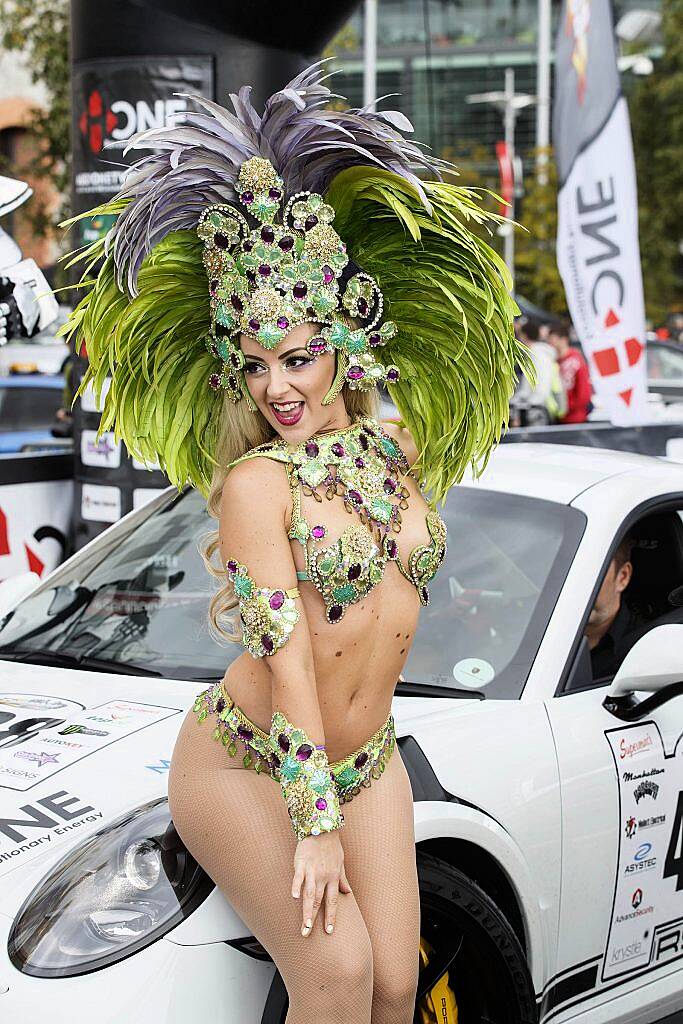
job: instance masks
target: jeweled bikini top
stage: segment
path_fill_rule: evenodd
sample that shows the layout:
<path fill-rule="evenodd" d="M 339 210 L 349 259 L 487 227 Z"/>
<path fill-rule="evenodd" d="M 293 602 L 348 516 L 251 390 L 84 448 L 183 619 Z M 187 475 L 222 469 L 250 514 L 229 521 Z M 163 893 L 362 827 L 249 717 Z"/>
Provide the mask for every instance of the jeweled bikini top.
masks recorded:
<path fill-rule="evenodd" d="M 423 606 L 430 601 L 427 586 L 438 570 L 446 554 L 446 525 L 434 509 L 425 515 L 430 541 L 414 548 L 405 565 L 394 536 L 401 528 L 402 512 L 408 508 L 409 492 L 400 479 L 412 474 L 407 460 L 399 445 L 374 419 L 363 418 L 349 428 L 315 436 L 292 449 L 280 439 L 255 448 L 238 461 L 259 457 L 267 457 L 285 464 L 293 500 L 293 508 L 289 537 L 300 542 L 304 550 L 306 570 L 297 573 L 298 579 L 312 581 L 323 597 L 329 623 L 340 621 L 349 605 L 361 600 L 382 580 L 388 561 L 394 561 L 401 573 L 416 587 Z M 347 527 L 336 542 L 323 544 L 328 532 L 324 525 L 307 522 L 301 511 L 301 491 L 320 502 L 340 495 L 348 512 L 357 514 L 358 521 Z"/>

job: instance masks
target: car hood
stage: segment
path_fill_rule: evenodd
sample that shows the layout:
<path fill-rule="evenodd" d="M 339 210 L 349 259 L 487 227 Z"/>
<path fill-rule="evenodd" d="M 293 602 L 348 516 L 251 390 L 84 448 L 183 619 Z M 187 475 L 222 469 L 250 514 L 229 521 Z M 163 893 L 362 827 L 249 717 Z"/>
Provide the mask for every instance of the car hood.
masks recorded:
<path fill-rule="evenodd" d="M 71 849 L 119 815 L 146 802 L 166 795 L 168 770 L 174 742 L 185 714 L 206 684 L 169 679 L 117 675 L 0 661 L 0 913 L 12 916 L 44 873 Z M 463 713 L 480 702 L 405 697 L 394 699 L 393 710 L 399 736 L 419 730 L 426 716 Z"/>

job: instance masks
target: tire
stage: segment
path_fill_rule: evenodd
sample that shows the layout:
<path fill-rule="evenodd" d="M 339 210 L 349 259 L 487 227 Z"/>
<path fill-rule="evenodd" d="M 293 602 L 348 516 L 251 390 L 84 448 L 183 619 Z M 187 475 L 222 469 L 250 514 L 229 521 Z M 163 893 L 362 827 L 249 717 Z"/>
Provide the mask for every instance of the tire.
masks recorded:
<path fill-rule="evenodd" d="M 417 859 L 421 904 L 421 935 L 433 949 L 428 965 L 421 971 L 415 1020 L 421 1021 L 419 1010 L 421 1002 L 444 970 L 449 972 L 448 983 L 456 999 L 458 1024 L 536 1024 L 538 1016 L 534 992 L 523 949 L 510 923 L 490 897 L 463 872 L 432 856 L 418 851 Z"/>
<path fill-rule="evenodd" d="M 457 1024 L 537 1024 L 538 1016 L 533 988 L 523 950 L 513 929 L 501 911 L 487 894 L 461 871 L 430 855 L 418 851 L 417 858 L 421 908 L 421 935 L 432 948 L 428 965 L 420 974 L 415 1020 L 419 1024 L 424 1019 L 441 1023 L 442 1018 L 431 1013 L 421 1017 L 420 1008 L 426 996 L 447 969 L 449 974 L 448 983 L 453 992 L 457 1006 Z M 286 989 L 280 975 L 276 970 L 260 1024 L 284 1024 L 288 1005 Z"/>

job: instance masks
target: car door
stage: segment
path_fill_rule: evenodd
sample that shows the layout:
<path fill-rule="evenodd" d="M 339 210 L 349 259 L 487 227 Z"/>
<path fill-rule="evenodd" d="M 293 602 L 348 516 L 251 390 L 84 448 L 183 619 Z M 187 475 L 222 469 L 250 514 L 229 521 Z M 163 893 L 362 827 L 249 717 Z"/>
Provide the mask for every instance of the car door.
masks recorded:
<path fill-rule="evenodd" d="M 557 753 L 562 805 L 562 885 L 556 971 L 543 996 L 542 1019 L 560 1021 L 610 1002 L 609 1015 L 600 1019 L 612 1021 L 650 1022 L 665 1014 L 652 1011 L 657 1003 L 682 1007 L 683 969 L 683 787 L 683 696 L 669 701 L 635 723 L 622 721 L 602 706 L 610 683 L 592 684 L 589 649 L 584 638 L 579 645 L 563 690 L 546 703 Z M 593 595 L 581 619 L 580 636 L 592 605 Z M 616 535 L 611 554 L 621 538 Z"/>

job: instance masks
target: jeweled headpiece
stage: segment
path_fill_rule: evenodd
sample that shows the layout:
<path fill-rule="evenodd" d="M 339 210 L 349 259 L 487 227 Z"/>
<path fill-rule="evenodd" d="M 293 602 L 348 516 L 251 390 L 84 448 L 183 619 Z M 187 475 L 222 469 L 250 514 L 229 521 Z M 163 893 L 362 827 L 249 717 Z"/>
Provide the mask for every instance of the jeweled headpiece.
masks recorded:
<path fill-rule="evenodd" d="M 283 181 L 267 158 L 253 157 L 241 165 L 236 184 L 238 201 L 255 224 L 254 228 L 234 205 L 217 204 L 202 212 L 197 231 L 204 244 L 203 262 L 208 275 L 211 300 L 211 332 L 206 342 L 210 352 L 223 361 L 222 371 L 210 373 L 209 382 L 213 388 L 224 387 L 235 401 L 247 394 L 241 372 L 245 359 L 235 339 L 242 333 L 250 335 L 266 349 L 274 349 L 293 328 L 305 322 L 320 323 L 322 330 L 307 343 L 310 354 L 337 350 L 339 363 L 333 386 L 325 401 L 333 400 L 343 384 L 364 390 L 400 379 L 396 365 L 383 366 L 376 358 L 375 350 L 396 335 L 396 325 L 389 320 L 379 326 L 383 311 L 383 298 L 375 279 L 361 271 L 345 276 L 349 261 L 345 244 L 332 225 L 336 212 L 318 193 L 298 192 L 286 200 Z M 348 317 L 358 320 L 359 328 L 349 326 Z"/>
<path fill-rule="evenodd" d="M 267 100 L 262 115 L 252 105 L 248 86 L 231 97 L 234 112 L 196 95 L 181 123 L 141 134 L 129 144 L 146 152 L 128 171 L 121 193 L 94 212 L 115 217 L 108 236 L 77 257 L 85 262 L 84 296 L 65 329 L 86 344 L 90 365 L 82 383 L 107 392 L 100 429 L 113 429 L 136 458 L 161 464 L 172 481 L 208 490 L 224 414 L 223 392 L 249 399 L 236 338 L 244 332 L 271 349 L 300 322 L 321 324 L 308 348 L 336 351 L 337 373 L 327 401 L 344 386 L 366 388 L 383 381 L 417 444 L 426 485 L 439 500 L 470 463 L 481 469 L 506 420 L 518 366 L 528 366 L 528 352 L 514 337 L 510 278 L 501 257 L 470 228 L 502 219 L 481 209 L 475 190 L 436 180 L 448 166 L 405 137 L 412 126 L 399 111 L 328 109 L 332 96 L 319 63 L 306 70 Z M 102 259 L 94 285 L 89 277 Z M 392 321 L 383 321 L 385 302 Z"/>

